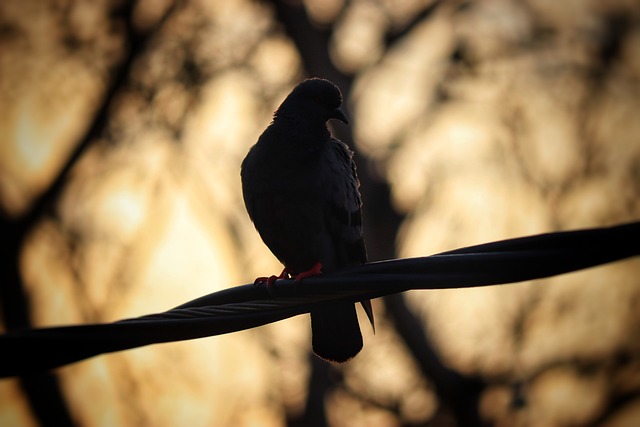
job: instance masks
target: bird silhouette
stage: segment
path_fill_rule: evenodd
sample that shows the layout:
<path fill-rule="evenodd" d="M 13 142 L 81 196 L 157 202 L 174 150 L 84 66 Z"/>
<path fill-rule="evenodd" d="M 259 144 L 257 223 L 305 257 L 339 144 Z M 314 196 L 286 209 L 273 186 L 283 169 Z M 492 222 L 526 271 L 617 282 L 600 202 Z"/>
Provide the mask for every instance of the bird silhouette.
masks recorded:
<path fill-rule="evenodd" d="M 266 283 L 269 287 L 276 278 L 293 277 L 298 281 L 306 277 L 368 262 L 362 224 L 362 204 L 353 154 L 345 143 L 333 137 L 327 127 L 327 120 L 336 119 L 348 124 L 347 118 L 341 107 L 342 95 L 337 86 L 328 80 L 315 78 L 305 80 L 293 89 L 276 111 L 272 121 L 246 156 L 241 167 L 242 190 L 246 209 L 263 241 L 285 267 L 279 276 L 258 278 L 255 283 Z M 363 345 L 362 338 L 354 304 L 350 302 L 332 302 L 311 310 L 312 345 L 315 354 L 324 359 L 343 363 L 358 354 Z M 362 303 L 372 325 L 374 324 L 370 301 L 365 299 Z"/>

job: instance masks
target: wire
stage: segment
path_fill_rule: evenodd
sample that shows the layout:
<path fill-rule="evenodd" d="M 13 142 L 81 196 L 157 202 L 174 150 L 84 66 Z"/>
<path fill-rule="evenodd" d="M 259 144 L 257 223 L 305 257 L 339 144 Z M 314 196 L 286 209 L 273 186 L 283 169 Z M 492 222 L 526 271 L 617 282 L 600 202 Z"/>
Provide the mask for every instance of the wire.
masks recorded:
<path fill-rule="evenodd" d="M 210 294 L 188 302 L 168 311 L 106 324 L 94 324 L 9 331 L 0 337 L 0 377 L 22 375 L 53 368 L 101 354 L 159 343 L 199 338 L 244 330 L 309 312 L 313 307 L 339 300 L 359 301 L 414 289 L 449 289 L 504 284 L 548 277 L 640 255 L 640 221 L 611 227 L 550 233 L 495 242 L 458 249 L 427 257 L 400 259 L 370 263 L 330 274 L 307 278 L 297 284 L 291 279 L 278 280 L 271 286 L 242 285 Z"/>

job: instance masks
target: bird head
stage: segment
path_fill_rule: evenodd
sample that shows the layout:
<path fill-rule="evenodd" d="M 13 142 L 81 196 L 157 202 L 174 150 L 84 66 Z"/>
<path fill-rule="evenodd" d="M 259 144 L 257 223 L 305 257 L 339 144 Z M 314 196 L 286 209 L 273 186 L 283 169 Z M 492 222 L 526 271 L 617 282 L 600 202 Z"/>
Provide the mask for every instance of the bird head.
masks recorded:
<path fill-rule="evenodd" d="M 342 102 L 342 95 L 338 87 L 328 80 L 318 78 L 306 79 L 292 90 L 292 91 L 282 103 L 274 115 L 275 119 L 283 117 L 300 122 L 315 122 L 323 125 L 330 119 L 337 119 L 348 125 L 348 120 L 341 106 Z"/>

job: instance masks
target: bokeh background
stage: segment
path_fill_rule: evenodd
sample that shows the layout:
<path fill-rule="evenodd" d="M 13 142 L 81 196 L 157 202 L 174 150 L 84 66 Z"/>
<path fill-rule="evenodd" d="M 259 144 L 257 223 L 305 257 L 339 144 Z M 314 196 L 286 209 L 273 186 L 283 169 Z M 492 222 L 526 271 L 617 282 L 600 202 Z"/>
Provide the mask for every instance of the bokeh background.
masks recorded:
<path fill-rule="evenodd" d="M 640 219 L 640 5 L 637 1 L 461 0 L 317 0 L 295 1 L 206 0 L 74 1 L 3 0 L 0 4 L 0 193 L 1 329 L 111 321 L 166 310 L 198 296 L 278 272 L 281 267 L 261 242 L 243 208 L 239 178 L 239 164 L 289 90 L 307 75 L 332 79 L 343 91 L 352 126 L 335 125 L 334 133 L 356 150 L 365 208 L 366 235 L 371 260 L 430 254 L 467 245 L 544 232 L 613 224 Z M 0 381 L 0 426 L 161 426 L 601 426 L 640 426 L 640 260 L 634 259 L 546 280 L 479 289 L 413 292 L 376 301 L 377 334 L 362 322 L 366 348 L 352 362 L 332 367 L 310 355 L 310 329 L 307 315 L 226 336 L 152 346 L 93 358 L 44 374 Z"/>

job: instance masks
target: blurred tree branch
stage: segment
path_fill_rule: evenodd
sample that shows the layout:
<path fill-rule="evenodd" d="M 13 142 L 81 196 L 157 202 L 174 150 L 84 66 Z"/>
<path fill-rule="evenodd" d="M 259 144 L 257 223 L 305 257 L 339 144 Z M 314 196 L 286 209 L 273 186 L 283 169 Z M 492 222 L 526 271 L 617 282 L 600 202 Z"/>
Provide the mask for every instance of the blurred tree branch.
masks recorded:
<path fill-rule="evenodd" d="M 440 396 L 458 420 L 458 425 L 474 426 L 479 425 L 477 410 L 477 400 L 482 387 L 475 378 L 467 378 L 444 366 L 420 320 L 408 308 L 401 294 L 385 298 L 385 306 L 392 319 L 400 336 L 405 342 L 427 378 L 433 381 Z M 370 260 L 388 259 L 396 257 L 395 239 L 403 218 L 392 206 L 390 189 L 387 180 L 376 178 L 370 160 L 361 155 L 353 141 L 351 127 L 339 126 L 334 131 L 338 138 L 348 143 L 356 154 L 364 203 L 365 231 Z M 282 1 L 273 1 L 278 19 L 284 26 L 285 30 L 295 43 L 302 58 L 305 69 L 310 76 L 318 76 L 332 80 L 340 87 L 344 95 L 348 99 L 354 76 L 347 76 L 336 68 L 329 55 L 329 49 L 332 27 L 320 28 L 311 22 L 301 2 Z M 437 10 L 441 2 L 436 1 L 427 6 L 399 31 L 389 33 L 385 39 L 388 47 L 405 36 Z M 330 387 L 329 383 L 319 380 L 320 376 L 315 371 L 319 365 L 314 364 L 314 372 L 310 379 L 309 389 Z M 308 402 L 306 420 L 316 419 L 317 415 Z"/>
<path fill-rule="evenodd" d="M 442 7 L 443 0 L 433 0 L 431 4 L 427 5 L 420 11 L 413 16 L 409 22 L 404 25 L 398 31 L 389 31 L 386 35 L 385 40 L 385 44 L 389 47 L 395 44 L 398 40 L 402 40 L 407 35 L 416 28 L 415 27 L 422 23 L 438 10 L 441 5 Z"/>
<path fill-rule="evenodd" d="M 148 41 L 159 31 L 178 6 L 180 2 L 174 2 L 154 25 L 142 31 L 136 30 L 133 19 L 136 2 L 124 2 L 112 11 L 111 19 L 123 22 L 124 36 L 129 45 L 128 51 L 115 70 L 95 116 L 85 134 L 78 142 L 56 177 L 43 193 L 39 195 L 23 215 L 17 218 L 11 218 L 7 216 L 0 217 L 0 233 L 3 237 L 0 247 L 0 275 L 2 282 L 0 289 L 0 300 L 4 325 L 9 330 L 32 327 L 29 302 L 19 270 L 22 244 L 25 238 L 35 225 L 44 215 L 51 214 L 54 206 L 65 186 L 69 175 L 76 163 L 104 130 L 109 118 L 110 107 L 118 93 L 125 87 L 134 62 L 145 49 Z M 63 397 L 56 377 L 49 373 L 40 373 L 21 377 L 21 385 L 36 417 L 42 425 L 60 426 L 75 425 Z"/>
<path fill-rule="evenodd" d="M 462 375 L 452 369 L 445 366 L 424 329 L 424 321 L 416 316 L 406 304 L 403 294 L 396 294 L 385 297 L 385 305 L 392 319 L 399 334 L 410 349 L 426 378 L 433 382 L 438 396 L 446 403 L 453 417 L 457 419 L 458 426 L 482 426 L 478 411 L 478 404 L 481 392 L 485 389 L 485 384 L 482 379 Z"/>

